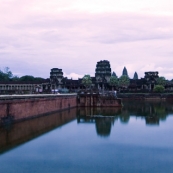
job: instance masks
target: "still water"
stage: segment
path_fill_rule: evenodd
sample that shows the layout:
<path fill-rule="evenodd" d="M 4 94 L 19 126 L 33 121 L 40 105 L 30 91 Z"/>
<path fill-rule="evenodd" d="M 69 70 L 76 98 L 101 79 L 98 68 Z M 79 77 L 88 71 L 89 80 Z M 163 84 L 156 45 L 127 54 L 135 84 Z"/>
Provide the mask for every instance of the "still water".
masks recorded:
<path fill-rule="evenodd" d="M 173 173 L 173 102 L 125 102 L 122 109 L 115 108 L 81 109 L 73 109 L 66 111 L 32 119 L 27 121 L 0 128 L 0 172 L 5 173 L 55 173 L 127 173 Z"/>

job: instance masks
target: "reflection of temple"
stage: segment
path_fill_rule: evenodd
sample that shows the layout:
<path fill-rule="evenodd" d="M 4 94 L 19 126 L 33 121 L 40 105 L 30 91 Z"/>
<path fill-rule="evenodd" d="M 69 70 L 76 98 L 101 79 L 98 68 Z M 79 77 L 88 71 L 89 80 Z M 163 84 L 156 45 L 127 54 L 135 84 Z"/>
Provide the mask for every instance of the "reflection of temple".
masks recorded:
<path fill-rule="evenodd" d="M 82 108 L 78 109 L 77 116 L 78 123 L 84 123 L 95 124 L 96 126 L 96 130 L 98 135 L 103 136 L 109 136 L 111 131 L 111 128 L 115 121 L 117 120 L 123 124 L 128 124 L 131 117 L 139 117 L 144 120 L 145 120 L 146 125 L 159 125 L 161 121 L 165 121 L 168 115 L 173 113 L 172 105 L 173 103 L 171 102 L 162 102 L 158 101 L 158 102 L 137 101 L 136 101 L 125 101 L 123 102 L 124 106 L 121 108 L 92 108 Z"/>
<path fill-rule="evenodd" d="M 161 121 L 165 121 L 167 117 L 169 114 L 173 114 L 173 107 L 172 109 L 173 102 L 165 102 L 157 101 L 159 102 L 145 101 L 141 101 L 136 100 L 132 101 L 124 101 L 123 104 L 124 106 L 121 108 L 96 108 L 98 109 L 90 108 L 81 108 L 78 112 L 77 116 L 79 124 L 80 123 L 95 123 L 96 125 L 96 129 L 99 134 L 100 131 L 100 135 L 103 136 L 102 131 L 103 130 L 108 133 L 109 129 L 108 127 L 112 127 L 116 119 L 117 120 L 124 124 L 128 124 L 129 121 L 131 117 L 138 117 L 144 120 L 145 120 L 146 125 L 159 125 Z M 107 117 L 111 119 L 106 119 Z M 109 123 L 106 121 L 110 121 Z"/>
<path fill-rule="evenodd" d="M 78 108 L 77 119 L 78 123 L 84 123 L 95 124 L 96 128 L 96 131 L 99 136 L 105 137 L 109 136 L 111 132 L 111 128 L 114 124 L 115 120 L 117 120 L 117 116 L 121 113 L 121 109 L 119 108 L 103 108 L 105 109 L 99 108 L 80 108 L 79 110 Z"/>
<path fill-rule="evenodd" d="M 172 102 L 164 102 L 159 101 L 157 102 L 141 101 L 137 101 L 133 100 L 135 101 L 130 101 L 130 103 L 125 101 L 123 102 L 124 106 L 122 110 L 122 115 L 124 112 L 128 112 L 128 113 L 137 117 L 141 117 L 145 119 L 147 125 L 159 125 L 159 122 L 163 120 L 164 121 L 168 115 L 168 114 L 173 113 L 172 104 Z"/>
<path fill-rule="evenodd" d="M 92 124 L 91 123 L 95 124 L 96 128 L 96 131 L 99 136 L 101 136 L 105 137 L 110 136 L 111 130 L 112 125 L 113 125 L 115 120 L 117 119 L 113 117 L 96 116 L 92 117 L 92 116 L 90 117 L 78 117 L 78 123 L 88 123 Z"/>
<path fill-rule="evenodd" d="M 114 123 L 115 119 L 108 117 L 105 117 L 101 118 L 96 118 L 95 120 L 96 126 L 96 130 L 98 135 L 101 136 L 105 137 L 110 135 L 111 131 L 111 127 Z"/>
<path fill-rule="evenodd" d="M 159 125 L 159 117 L 155 116 L 149 116 L 145 118 L 147 126 L 148 125 Z"/>

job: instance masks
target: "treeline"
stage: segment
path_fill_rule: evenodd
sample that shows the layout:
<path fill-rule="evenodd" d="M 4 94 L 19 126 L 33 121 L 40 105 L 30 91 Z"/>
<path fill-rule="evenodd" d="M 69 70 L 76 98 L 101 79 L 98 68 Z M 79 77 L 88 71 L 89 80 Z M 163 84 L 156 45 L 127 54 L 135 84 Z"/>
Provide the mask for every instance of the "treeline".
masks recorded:
<path fill-rule="evenodd" d="M 31 76 L 32 75 L 27 75 L 20 77 L 19 77 L 15 75 L 13 75 L 13 74 L 8 67 L 5 67 L 4 70 L 0 70 L 0 82 L 16 81 L 26 82 L 29 81 L 27 82 L 32 81 L 37 81 L 37 82 L 45 80 L 44 78 Z"/>

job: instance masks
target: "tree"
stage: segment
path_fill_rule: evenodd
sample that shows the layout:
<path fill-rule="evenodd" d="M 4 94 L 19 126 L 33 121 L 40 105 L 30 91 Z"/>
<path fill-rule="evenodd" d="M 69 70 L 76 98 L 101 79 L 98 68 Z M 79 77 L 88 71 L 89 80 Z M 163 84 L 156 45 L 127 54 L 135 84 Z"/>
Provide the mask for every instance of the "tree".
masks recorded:
<path fill-rule="evenodd" d="M 138 75 L 136 71 L 134 74 L 133 80 L 134 78 L 135 80 L 138 79 Z"/>
<path fill-rule="evenodd" d="M 9 67 L 5 67 L 3 71 L 1 69 L 0 72 L 0 81 L 9 81 L 13 76 L 12 72 L 9 70 Z"/>
<path fill-rule="evenodd" d="M 164 91 L 164 89 L 163 85 L 155 85 L 154 90 L 154 92 L 159 92 L 159 93 Z"/>
<path fill-rule="evenodd" d="M 35 80 L 33 76 L 27 75 L 23 76 L 20 78 L 20 81 L 24 81 L 25 82 L 30 81 L 34 81 Z"/>
<path fill-rule="evenodd" d="M 6 67 L 2 70 L 0 70 L 0 81 L 17 81 L 30 82 L 32 81 L 41 82 L 45 79 L 40 77 L 35 77 L 28 75 L 23 76 L 19 78 L 18 76 L 12 74 L 12 72 L 11 72 L 9 67 Z"/>
<path fill-rule="evenodd" d="M 130 84 L 130 80 L 128 76 L 127 75 L 123 75 L 119 78 L 118 85 L 121 87 L 126 87 Z"/>
<path fill-rule="evenodd" d="M 82 84 L 87 88 L 91 86 L 92 82 L 90 75 L 85 75 L 82 79 Z"/>
<path fill-rule="evenodd" d="M 165 77 L 160 77 L 156 79 L 156 80 L 157 85 L 160 85 L 165 86 L 166 85 L 166 81 Z"/>
<path fill-rule="evenodd" d="M 39 77 L 35 77 L 34 80 L 38 82 L 41 82 L 45 80 L 44 78 Z"/>
<path fill-rule="evenodd" d="M 122 74 L 122 75 L 127 76 L 128 76 L 128 73 L 126 67 L 124 67 Z"/>
<path fill-rule="evenodd" d="M 13 76 L 12 79 L 12 81 L 19 81 L 21 79 L 17 76 Z"/>
<path fill-rule="evenodd" d="M 13 77 L 13 76 L 12 72 L 11 72 L 9 67 L 5 67 L 4 69 L 4 73 L 7 74 L 7 75 L 9 79 Z"/>
<path fill-rule="evenodd" d="M 113 87 L 118 85 L 118 78 L 115 76 L 111 76 L 110 78 L 109 85 L 111 85 Z"/>
<path fill-rule="evenodd" d="M 4 74 L 3 71 L 0 70 L 0 81 L 8 81 L 8 79 L 7 75 Z"/>

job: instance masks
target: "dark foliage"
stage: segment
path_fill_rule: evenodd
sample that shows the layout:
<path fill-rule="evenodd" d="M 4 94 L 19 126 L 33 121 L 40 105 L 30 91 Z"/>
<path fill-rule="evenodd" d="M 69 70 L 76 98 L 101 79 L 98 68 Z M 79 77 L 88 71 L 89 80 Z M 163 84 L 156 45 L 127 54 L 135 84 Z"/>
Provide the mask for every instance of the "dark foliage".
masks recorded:
<path fill-rule="evenodd" d="M 34 82 L 32 81 L 40 82 L 46 79 L 39 77 L 34 77 L 30 75 L 27 75 L 20 77 L 13 75 L 9 68 L 7 67 L 2 70 L 4 71 L 0 70 L 0 82 L 16 81 L 27 82 Z"/>

